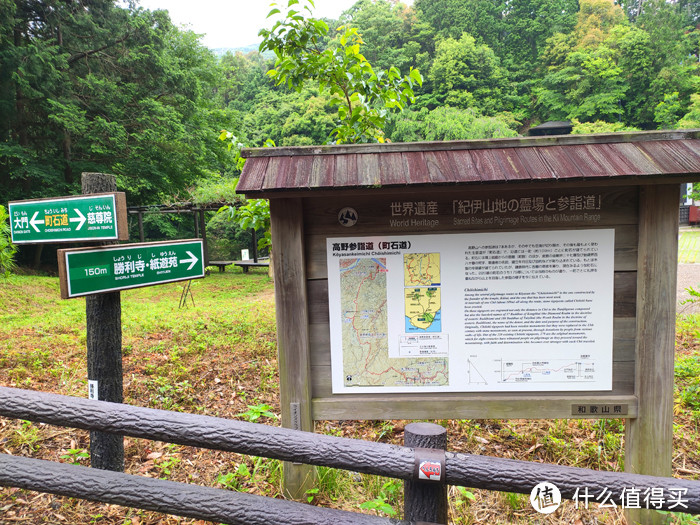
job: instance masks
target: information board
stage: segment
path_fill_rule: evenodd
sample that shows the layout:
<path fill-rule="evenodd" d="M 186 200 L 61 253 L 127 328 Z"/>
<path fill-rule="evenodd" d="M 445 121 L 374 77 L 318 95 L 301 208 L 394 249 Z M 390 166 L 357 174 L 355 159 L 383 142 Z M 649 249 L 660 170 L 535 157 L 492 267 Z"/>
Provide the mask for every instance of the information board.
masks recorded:
<path fill-rule="evenodd" d="M 614 229 L 558 230 L 552 231 L 327 238 L 327 252 L 333 393 L 411 392 L 611 391 L 612 385 Z"/>
<path fill-rule="evenodd" d="M 19 244 L 62 242 L 125 240 L 129 238 L 126 223 L 126 202 L 124 193 L 114 193 L 9 202 L 8 207 L 10 220 L 12 243 Z"/>
<path fill-rule="evenodd" d="M 203 243 L 201 239 L 196 240 L 172 241 L 88 248 L 58 250 L 59 271 L 62 299 L 97 293 L 107 292 L 204 277 Z"/>

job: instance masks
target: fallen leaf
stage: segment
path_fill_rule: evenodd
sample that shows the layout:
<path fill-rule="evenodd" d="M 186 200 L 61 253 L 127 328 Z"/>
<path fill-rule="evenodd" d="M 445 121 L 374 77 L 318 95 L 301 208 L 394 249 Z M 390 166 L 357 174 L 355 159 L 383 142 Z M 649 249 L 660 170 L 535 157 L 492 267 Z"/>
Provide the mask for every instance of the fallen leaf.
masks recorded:
<path fill-rule="evenodd" d="M 539 448 L 543 446 L 542 444 L 538 443 L 537 443 L 531 447 L 527 450 L 525 454 L 530 454 Z"/>

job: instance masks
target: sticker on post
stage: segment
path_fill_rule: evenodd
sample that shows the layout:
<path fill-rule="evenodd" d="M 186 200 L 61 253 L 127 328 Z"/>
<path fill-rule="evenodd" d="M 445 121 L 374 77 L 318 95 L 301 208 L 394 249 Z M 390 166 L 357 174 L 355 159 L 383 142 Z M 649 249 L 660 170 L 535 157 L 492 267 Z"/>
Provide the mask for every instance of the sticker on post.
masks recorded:
<path fill-rule="evenodd" d="M 93 400 L 98 400 L 98 381 L 96 380 L 88 380 L 88 399 Z"/>
<path fill-rule="evenodd" d="M 441 463 L 436 461 L 422 461 L 419 465 L 419 470 L 418 475 L 419 479 L 423 480 L 436 481 L 440 481 L 442 472 Z"/>

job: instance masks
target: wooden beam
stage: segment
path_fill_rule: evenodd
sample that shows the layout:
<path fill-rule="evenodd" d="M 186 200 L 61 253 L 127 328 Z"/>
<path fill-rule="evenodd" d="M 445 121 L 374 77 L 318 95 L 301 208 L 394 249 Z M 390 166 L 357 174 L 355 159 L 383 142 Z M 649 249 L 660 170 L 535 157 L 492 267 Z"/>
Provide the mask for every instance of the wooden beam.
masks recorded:
<path fill-rule="evenodd" d="M 417 142 L 401 143 L 367 144 L 324 145 L 268 148 L 244 148 L 240 155 L 245 158 L 262 157 L 282 157 L 289 156 L 354 154 L 466 150 L 541 146 L 566 145 L 607 144 L 626 142 L 637 142 L 665 140 L 690 140 L 700 138 L 700 129 L 692 130 L 670 130 L 580 135 L 568 135 L 510 138 L 481 140 Z"/>
<path fill-rule="evenodd" d="M 404 395 L 368 394 L 317 398 L 313 399 L 314 417 L 318 420 L 345 420 L 360 419 L 381 420 L 404 419 L 480 419 L 487 418 L 502 419 L 583 418 L 632 418 L 637 416 L 637 400 L 635 396 L 627 395 L 598 395 L 592 394 L 576 395 L 569 393 L 544 395 L 524 393 L 509 394 L 474 394 L 470 395 L 448 394 L 433 395 L 425 394 Z M 609 413 L 596 415 L 575 413 L 573 408 L 579 405 L 589 406 L 594 405 L 619 406 L 623 408 L 624 414 L 617 414 L 611 409 Z"/>
<path fill-rule="evenodd" d="M 546 189 L 599 188 L 603 186 L 607 188 L 655 186 L 659 184 L 668 184 L 679 185 L 683 183 L 700 181 L 700 174 L 663 175 L 651 176 L 622 176 L 606 179 L 603 185 L 600 179 L 559 179 L 554 182 L 550 179 L 526 181 L 505 181 L 493 183 L 489 185 L 479 182 L 434 184 L 430 183 L 420 184 L 416 183 L 403 186 L 360 187 L 338 188 L 329 187 L 288 189 L 266 189 L 254 190 L 249 188 L 238 192 L 251 198 L 275 199 L 280 198 L 311 198 L 321 200 L 331 198 L 351 198 L 360 195 L 364 197 L 376 197 L 397 195 L 404 199 L 412 195 L 424 196 L 428 192 L 437 195 L 444 194 L 448 195 L 464 191 L 483 191 L 484 189 L 500 191 L 539 191 Z"/>

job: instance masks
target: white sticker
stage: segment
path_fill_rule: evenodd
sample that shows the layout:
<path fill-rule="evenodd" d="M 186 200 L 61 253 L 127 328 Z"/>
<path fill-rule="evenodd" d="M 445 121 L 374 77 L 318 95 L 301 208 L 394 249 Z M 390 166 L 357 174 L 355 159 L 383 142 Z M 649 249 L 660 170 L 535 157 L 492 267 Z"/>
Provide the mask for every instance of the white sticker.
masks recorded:
<path fill-rule="evenodd" d="M 92 400 L 98 400 L 98 381 L 96 380 L 88 380 L 88 398 Z"/>

